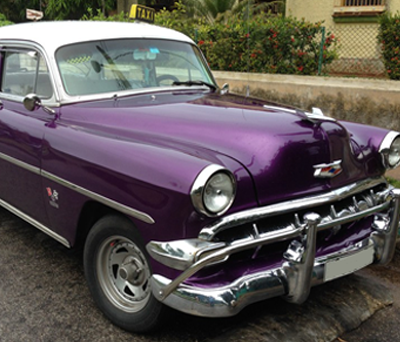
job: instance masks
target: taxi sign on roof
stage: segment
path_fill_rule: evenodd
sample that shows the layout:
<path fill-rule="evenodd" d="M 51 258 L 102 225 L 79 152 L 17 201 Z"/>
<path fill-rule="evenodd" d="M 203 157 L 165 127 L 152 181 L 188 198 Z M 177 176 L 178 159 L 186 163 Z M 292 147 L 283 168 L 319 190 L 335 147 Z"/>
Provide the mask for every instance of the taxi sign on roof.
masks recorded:
<path fill-rule="evenodd" d="M 155 10 L 154 9 L 139 5 L 132 5 L 129 17 L 132 19 L 153 23 L 154 21 Z"/>

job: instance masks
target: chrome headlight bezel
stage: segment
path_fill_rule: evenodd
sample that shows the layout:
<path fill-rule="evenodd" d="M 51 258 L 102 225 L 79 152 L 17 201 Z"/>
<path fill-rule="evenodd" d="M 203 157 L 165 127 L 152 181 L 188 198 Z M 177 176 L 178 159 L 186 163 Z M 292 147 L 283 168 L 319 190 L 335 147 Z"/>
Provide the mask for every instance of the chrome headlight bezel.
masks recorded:
<path fill-rule="evenodd" d="M 229 210 L 235 198 L 236 192 L 236 182 L 235 178 L 231 172 L 225 168 L 219 165 L 211 164 L 202 170 L 196 178 L 194 182 L 190 193 L 193 205 L 198 212 L 203 214 L 209 217 L 217 217 L 222 215 Z M 211 180 L 218 176 L 218 175 L 222 175 L 229 178 L 232 187 L 230 196 L 226 202 L 226 204 L 217 210 L 213 210 L 207 206 L 205 198 L 206 194 L 206 190 L 209 185 Z"/>
<path fill-rule="evenodd" d="M 395 131 L 390 131 L 385 137 L 382 142 L 379 149 L 379 153 L 381 154 L 383 164 L 386 169 L 394 169 L 400 165 L 400 133 Z"/>

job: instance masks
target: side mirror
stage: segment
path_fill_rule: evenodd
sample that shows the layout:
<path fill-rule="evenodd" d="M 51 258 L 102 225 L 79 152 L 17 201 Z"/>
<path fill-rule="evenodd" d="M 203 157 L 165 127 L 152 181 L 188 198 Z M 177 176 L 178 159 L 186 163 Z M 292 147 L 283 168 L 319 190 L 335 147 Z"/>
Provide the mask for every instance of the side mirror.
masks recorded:
<path fill-rule="evenodd" d="M 54 110 L 48 107 L 43 105 L 40 98 L 35 94 L 29 94 L 24 98 L 23 103 L 24 107 L 29 111 L 34 111 L 38 109 L 38 108 L 42 108 L 46 113 L 53 115 L 56 114 Z"/>
<path fill-rule="evenodd" d="M 28 111 L 32 111 L 36 110 L 41 107 L 41 100 L 37 95 L 33 94 L 29 94 L 24 98 L 23 102 L 24 106 Z"/>
<path fill-rule="evenodd" d="M 229 93 L 229 85 L 230 84 L 227 83 L 223 84 L 223 85 L 221 89 L 221 93 L 222 95 L 228 93 Z"/>

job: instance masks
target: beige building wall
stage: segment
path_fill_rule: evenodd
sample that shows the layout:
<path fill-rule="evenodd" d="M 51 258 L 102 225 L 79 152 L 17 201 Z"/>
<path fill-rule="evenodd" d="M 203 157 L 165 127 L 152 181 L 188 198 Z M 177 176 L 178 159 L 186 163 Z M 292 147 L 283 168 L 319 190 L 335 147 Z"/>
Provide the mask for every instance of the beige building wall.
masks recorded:
<path fill-rule="evenodd" d="M 326 26 L 333 26 L 334 22 L 332 17 L 333 9 L 333 0 L 286 0 L 286 16 L 291 16 L 295 17 L 299 19 L 304 18 L 308 21 L 313 22 L 324 21 Z"/>
<path fill-rule="evenodd" d="M 386 0 L 387 4 L 388 11 L 392 13 L 400 12 L 400 0 Z"/>

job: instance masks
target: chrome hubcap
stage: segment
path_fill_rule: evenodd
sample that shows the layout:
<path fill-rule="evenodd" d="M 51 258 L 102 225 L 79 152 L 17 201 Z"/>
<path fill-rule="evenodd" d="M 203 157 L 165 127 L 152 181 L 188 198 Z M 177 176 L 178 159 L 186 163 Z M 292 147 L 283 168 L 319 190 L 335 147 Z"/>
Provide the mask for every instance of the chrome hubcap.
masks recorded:
<path fill-rule="evenodd" d="M 129 239 L 119 236 L 113 236 L 104 241 L 100 247 L 97 259 L 97 266 L 99 282 L 103 291 L 109 300 L 117 307 L 127 312 L 136 312 L 142 309 L 146 304 L 150 296 L 150 286 L 148 280 L 150 276 L 150 271 L 145 257 L 141 250 Z"/>

